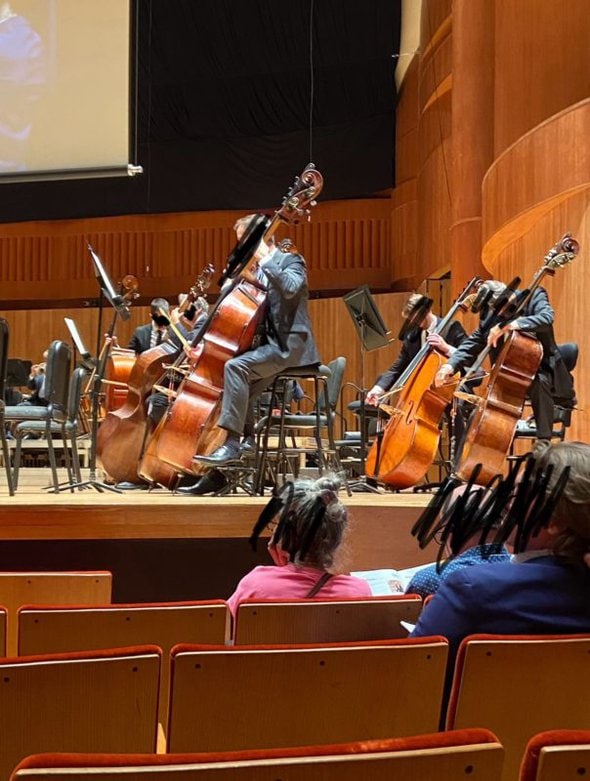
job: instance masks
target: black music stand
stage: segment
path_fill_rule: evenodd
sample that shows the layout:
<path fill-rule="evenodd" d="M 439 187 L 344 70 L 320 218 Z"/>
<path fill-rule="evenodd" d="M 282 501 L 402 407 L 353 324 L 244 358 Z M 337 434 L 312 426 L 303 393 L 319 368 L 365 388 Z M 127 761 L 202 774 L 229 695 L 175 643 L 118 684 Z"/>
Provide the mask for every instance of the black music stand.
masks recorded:
<path fill-rule="evenodd" d="M 89 461 L 89 480 L 59 488 L 63 490 L 91 487 L 102 493 L 105 490 L 117 493 L 122 493 L 119 489 L 98 480 L 96 472 L 98 423 L 101 391 L 109 350 L 103 350 L 97 361 L 91 393 L 91 443 Z M 88 248 L 91 256 L 96 277 L 101 290 L 101 294 L 99 302 L 99 332 L 96 344 L 100 344 L 100 337 L 102 314 L 102 296 L 110 303 L 114 310 L 112 323 L 107 336 L 112 338 L 118 315 L 124 320 L 130 319 L 129 309 L 123 297 L 116 293 L 101 260 L 89 243 Z M 66 323 L 72 336 L 75 345 L 83 358 L 90 357 L 72 320 Z"/>
<path fill-rule="evenodd" d="M 360 395 L 360 407 L 359 411 L 361 440 L 360 445 L 360 468 L 363 476 L 349 487 L 353 489 L 375 492 L 379 492 L 376 488 L 365 482 L 365 468 L 367 437 L 367 427 L 365 401 L 367 390 L 365 386 L 365 359 L 366 353 L 386 346 L 391 342 L 390 333 L 382 318 L 368 286 L 364 285 L 345 295 L 343 300 L 355 327 L 358 338 L 361 372 L 360 387 L 356 387 Z"/>

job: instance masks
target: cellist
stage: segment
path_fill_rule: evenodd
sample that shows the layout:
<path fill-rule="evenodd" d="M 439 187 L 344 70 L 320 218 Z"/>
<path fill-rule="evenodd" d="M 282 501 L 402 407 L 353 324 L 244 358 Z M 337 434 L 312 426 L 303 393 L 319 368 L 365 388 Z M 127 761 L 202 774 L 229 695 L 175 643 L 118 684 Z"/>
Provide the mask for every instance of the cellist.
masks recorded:
<path fill-rule="evenodd" d="M 499 319 L 494 310 L 494 304 L 505 294 L 507 286 L 498 280 L 488 280 L 480 287 L 480 297 L 489 299 L 487 304 L 481 310 L 479 327 L 472 333 L 441 367 L 435 377 L 435 386 L 443 385 L 452 375 L 469 367 L 487 344 L 491 348 L 490 355 L 493 364 L 500 350 L 503 335 L 511 331 L 525 331 L 536 336 L 543 348 L 542 360 L 529 392 L 537 433 L 537 438 L 532 451 L 537 454 L 543 452 L 550 441 L 553 427 L 555 400 L 561 405 L 572 407 L 576 404 L 572 378 L 565 365 L 556 343 L 553 329 L 554 312 L 545 289 L 540 286 L 535 290 L 522 313 L 515 319 Z"/>
<path fill-rule="evenodd" d="M 377 378 L 373 387 L 368 391 L 365 402 L 371 405 L 377 406 L 382 395 L 393 387 L 396 381 L 404 371 L 426 342 L 443 355 L 449 358 L 466 337 L 466 333 L 459 321 L 452 320 L 444 338 L 439 334 L 433 333 L 441 319 L 432 312 L 432 299 L 415 292 L 409 297 L 402 310 L 402 314 L 408 325 L 404 327 L 405 334 L 400 352 L 397 358 L 389 369 Z"/>
<path fill-rule="evenodd" d="M 224 443 L 209 455 L 194 457 L 201 464 L 216 468 L 240 457 L 240 440 L 244 437 L 243 447 L 249 445 L 249 439 L 253 434 L 253 402 L 266 388 L 276 375 L 288 368 L 319 364 L 320 360 L 313 335 L 307 306 L 308 298 L 308 281 L 305 260 L 301 255 L 281 251 L 271 238 L 268 243 L 262 240 L 255 253 L 258 263 L 257 281 L 268 290 L 268 307 L 265 320 L 266 334 L 261 344 L 227 361 L 224 368 L 224 385 L 221 414 L 217 425 L 227 433 Z M 254 215 L 238 219 L 234 226 L 238 240 L 243 236 Z"/>

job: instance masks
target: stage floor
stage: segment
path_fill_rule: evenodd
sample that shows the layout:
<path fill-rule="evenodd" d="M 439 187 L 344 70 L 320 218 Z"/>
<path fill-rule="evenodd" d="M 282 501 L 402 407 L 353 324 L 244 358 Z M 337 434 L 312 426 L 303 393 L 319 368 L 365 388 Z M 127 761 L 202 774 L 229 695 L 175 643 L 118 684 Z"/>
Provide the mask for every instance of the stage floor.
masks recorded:
<path fill-rule="evenodd" d="M 133 565 L 133 572 L 125 574 L 126 587 L 119 592 L 117 601 L 140 599 L 193 599 L 224 595 L 225 590 L 209 590 L 213 572 L 219 585 L 236 582 L 236 578 L 256 564 L 269 563 L 263 541 L 255 557 L 247 543 L 252 527 L 268 498 L 237 495 L 218 497 L 183 497 L 165 490 L 100 493 L 93 489 L 55 494 L 43 490 L 50 482 L 49 469 L 22 469 L 17 495 L 9 497 L 4 471 L 0 485 L 0 551 L 4 552 L 1 569 L 107 569 L 125 571 Z M 420 550 L 410 530 L 432 496 L 422 494 L 382 492 L 378 493 L 356 493 L 342 498 L 349 509 L 349 529 L 337 567 L 341 571 L 389 568 L 400 569 L 431 561 L 435 558 L 436 549 Z M 171 574 L 179 567 L 182 558 L 186 570 L 185 586 L 170 590 Z M 167 583 L 157 587 L 154 567 L 165 563 Z M 139 569 L 144 588 L 140 594 L 135 593 Z"/>

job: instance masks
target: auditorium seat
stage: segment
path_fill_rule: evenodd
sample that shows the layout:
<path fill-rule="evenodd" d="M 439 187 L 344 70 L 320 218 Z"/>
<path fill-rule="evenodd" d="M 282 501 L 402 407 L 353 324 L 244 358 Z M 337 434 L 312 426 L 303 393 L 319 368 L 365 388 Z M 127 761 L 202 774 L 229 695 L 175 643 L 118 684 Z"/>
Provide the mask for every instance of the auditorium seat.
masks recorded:
<path fill-rule="evenodd" d="M 8 615 L 6 654 L 14 657 L 17 653 L 17 609 L 25 604 L 46 605 L 87 604 L 99 604 L 110 603 L 112 588 L 112 573 L 104 571 L 89 571 L 85 572 L 0 572 L 0 603 L 6 607 Z"/>
<path fill-rule="evenodd" d="M 375 740 L 335 745 L 313 746 L 296 749 L 280 749 L 208 754 L 184 754 L 127 756 L 119 754 L 107 755 L 41 755 L 28 757 L 15 770 L 10 781 L 86 781 L 93 778 L 102 781 L 125 781 L 131 778 L 146 781 L 182 781 L 187 778 L 224 779 L 231 777 L 232 781 L 352 781 L 403 779 L 407 781 L 456 781 L 461 778 L 473 778 L 479 781 L 499 781 L 503 751 L 495 736 L 487 730 L 474 729 L 394 739 Z"/>
<path fill-rule="evenodd" d="M 367 641 L 407 637 L 407 632 L 399 622 L 404 621 L 415 624 L 422 606 L 422 599 L 416 595 L 402 595 L 398 596 L 324 600 L 309 599 L 289 600 L 247 600 L 239 604 L 236 618 L 235 641 L 236 645 L 253 644 L 316 643 Z"/>
<path fill-rule="evenodd" d="M 527 745 L 520 772 L 520 781 L 578 781 L 582 778 L 590 778 L 590 730 L 552 730 L 540 733 L 532 738 Z"/>
<path fill-rule="evenodd" d="M 0 657 L 6 656 L 6 646 L 7 624 L 7 612 L 6 607 L 0 606 Z"/>
<path fill-rule="evenodd" d="M 171 692 L 167 751 L 172 752 L 201 751 L 219 751 L 296 746 L 408 735 L 435 731 L 438 726 L 448 645 L 442 637 L 359 643 L 282 646 L 179 646 L 172 651 Z"/>
<path fill-rule="evenodd" d="M 0 778 L 7 779 L 18 762 L 30 754 L 44 752 L 156 752 L 158 689 L 162 650 L 154 646 L 139 646 L 134 648 L 114 649 L 97 652 L 23 657 L 0 660 Z"/>
<path fill-rule="evenodd" d="M 24 655 L 85 651 L 119 647 L 152 644 L 161 648 L 166 662 L 163 666 L 160 690 L 160 724 L 166 725 L 169 682 L 168 658 L 171 648 L 180 643 L 204 643 L 223 644 L 229 639 L 230 613 L 225 601 L 218 600 L 206 602 L 152 603 L 85 606 L 42 607 L 27 606 L 20 609 L 18 616 L 18 653 Z"/>
<path fill-rule="evenodd" d="M 492 730 L 499 738 L 506 751 L 503 777 L 504 781 L 514 781 L 518 776 L 519 765 L 528 741 L 537 733 L 553 729 L 590 729 L 590 676 L 587 669 L 590 656 L 590 635 L 527 636 L 523 635 L 472 635 L 463 641 L 459 650 L 447 716 L 447 729 L 461 729 L 476 726 Z"/>

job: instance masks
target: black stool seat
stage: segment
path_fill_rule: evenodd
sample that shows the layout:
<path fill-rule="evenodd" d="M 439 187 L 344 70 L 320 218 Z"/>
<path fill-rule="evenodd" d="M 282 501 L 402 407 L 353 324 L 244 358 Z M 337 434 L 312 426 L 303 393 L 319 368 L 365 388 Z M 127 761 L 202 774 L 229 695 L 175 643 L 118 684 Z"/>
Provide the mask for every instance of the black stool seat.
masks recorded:
<path fill-rule="evenodd" d="M 257 436 L 258 470 L 256 484 L 258 493 L 263 494 L 266 483 L 277 484 L 281 478 L 285 481 L 287 472 L 298 475 L 301 456 L 308 454 L 312 457 L 319 474 L 329 468 L 341 471 L 334 443 L 333 418 L 342 382 L 345 364 L 345 358 L 337 358 L 328 365 L 318 364 L 287 368 L 276 377 L 272 386 L 267 414 L 257 423 Z M 286 389 L 291 381 L 305 379 L 314 383 L 314 411 L 308 414 L 291 413 L 290 399 Z M 295 440 L 294 433 L 300 429 L 309 429 L 313 443 L 303 445 Z M 272 447 L 268 441 L 272 430 L 277 437 L 277 445 Z M 321 430 L 326 431 L 327 448 L 323 447 Z M 291 436 L 291 446 L 287 445 L 286 436 Z"/>

